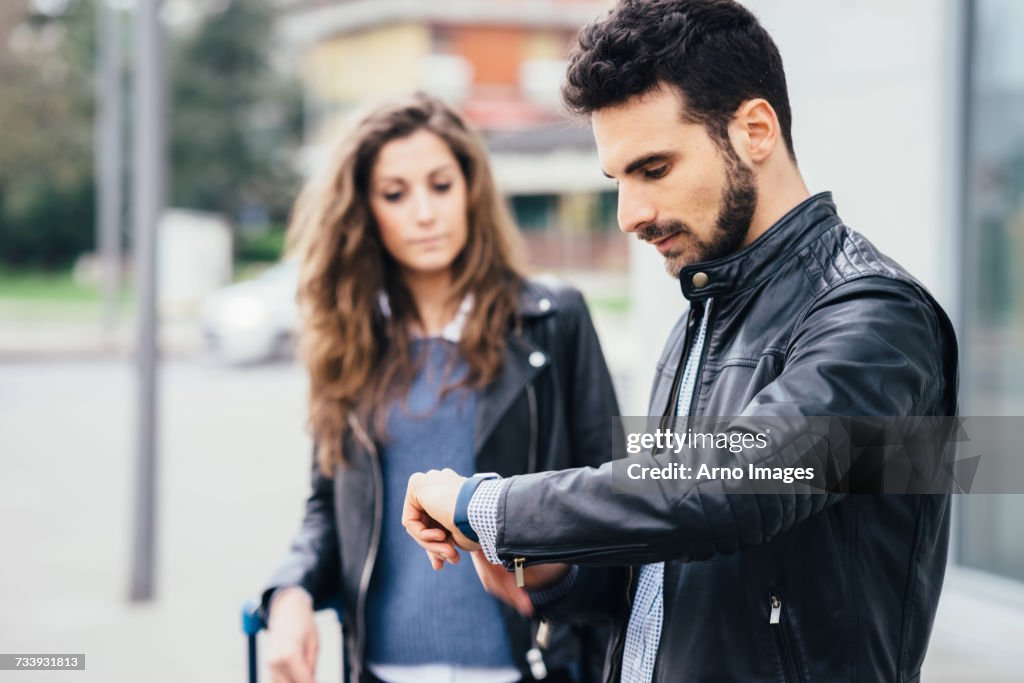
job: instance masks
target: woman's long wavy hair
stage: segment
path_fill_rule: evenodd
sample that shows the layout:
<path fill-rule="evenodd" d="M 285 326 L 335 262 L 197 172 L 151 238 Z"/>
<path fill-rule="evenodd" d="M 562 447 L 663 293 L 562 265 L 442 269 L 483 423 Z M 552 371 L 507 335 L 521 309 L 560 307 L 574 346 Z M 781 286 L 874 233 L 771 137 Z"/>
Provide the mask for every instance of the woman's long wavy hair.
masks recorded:
<path fill-rule="evenodd" d="M 381 105 L 356 119 L 350 131 L 340 139 L 324 172 L 311 179 L 299 195 L 288 231 L 288 248 L 300 261 L 298 299 L 302 320 L 299 350 L 309 373 L 309 426 L 316 444 L 320 469 L 328 476 L 346 461 L 344 445 L 353 428 L 358 439 L 369 438 L 361 425 L 370 425 L 379 439 L 385 437 L 386 404 L 406 393 L 415 375 L 417 361 L 410 348 L 411 325 L 419 320 L 418 311 L 399 274 L 398 264 L 384 247 L 369 202 L 369 177 L 383 145 L 425 129 L 447 142 L 467 182 L 468 242 L 452 264 L 452 301 L 459 301 L 469 292 L 475 301 L 464 325 L 458 348 L 469 369 L 461 385 L 477 388 L 494 380 L 501 371 L 506 335 L 511 326 L 518 326 L 518 290 L 524 274 L 522 241 L 493 180 L 484 144 L 453 109 L 435 97 L 419 93 L 408 98 Z M 390 316 L 382 313 L 379 301 L 381 291 L 388 297 Z"/>

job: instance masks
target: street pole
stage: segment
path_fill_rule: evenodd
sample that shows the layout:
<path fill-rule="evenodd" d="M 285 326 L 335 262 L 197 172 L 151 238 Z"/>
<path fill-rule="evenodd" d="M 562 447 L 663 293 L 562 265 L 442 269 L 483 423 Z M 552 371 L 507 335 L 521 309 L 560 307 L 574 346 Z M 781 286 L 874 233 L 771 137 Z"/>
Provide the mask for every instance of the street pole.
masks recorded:
<path fill-rule="evenodd" d="M 147 601 L 154 596 L 156 511 L 157 507 L 157 456 L 156 443 L 157 421 L 157 371 L 156 258 L 157 228 L 164 201 L 165 173 L 165 147 L 163 42 L 159 14 L 159 0 L 137 0 L 135 16 L 134 147 L 133 187 L 135 280 L 138 311 L 137 341 L 135 351 L 138 375 L 136 473 L 130 600 Z"/>
<path fill-rule="evenodd" d="M 123 104 L 122 69 L 122 46 L 121 13 L 110 5 L 110 0 L 97 0 L 97 39 L 98 63 L 96 82 L 96 172 L 97 240 L 101 282 L 103 328 L 109 334 L 113 333 L 118 317 L 121 260 L 122 184 L 122 108 Z"/>

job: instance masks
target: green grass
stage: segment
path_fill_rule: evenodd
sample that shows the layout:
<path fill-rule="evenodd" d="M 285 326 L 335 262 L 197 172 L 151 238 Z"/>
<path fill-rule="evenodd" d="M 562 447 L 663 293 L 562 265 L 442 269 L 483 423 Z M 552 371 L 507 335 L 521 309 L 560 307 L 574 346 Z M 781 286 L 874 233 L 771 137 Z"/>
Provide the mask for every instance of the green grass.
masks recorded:
<path fill-rule="evenodd" d="M 99 299 L 95 289 L 83 286 L 75 282 L 70 271 L 53 272 L 31 271 L 15 271 L 0 268 L 0 299 L 14 299 L 40 301 L 57 300 L 66 302 L 77 301 L 91 301 Z"/>
<path fill-rule="evenodd" d="M 70 270 L 53 272 L 26 270 L 13 270 L 0 267 L 0 320 L 11 321 L 35 321 L 58 320 L 83 321 L 101 318 L 102 304 L 100 292 L 96 288 L 76 283 Z M 588 299 L 588 304 L 595 313 L 609 315 L 624 315 L 629 312 L 630 304 L 628 296 L 624 294 L 613 295 Z M 266 262 L 239 262 L 234 269 L 235 281 L 253 278 L 272 264 Z M 122 315 L 130 313 L 132 293 L 123 287 L 120 299 L 120 310 Z"/>
<path fill-rule="evenodd" d="M 52 272 L 32 270 L 14 270 L 0 267 L 0 319 L 9 321 L 78 320 L 98 319 L 102 312 L 102 304 L 100 292 L 96 288 L 76 283 L 70 270 Z M 120 299 L 120 308 L 123 313 L 129 309 L 132 294 L 123 289 Z"/>
<path fill-rule="evenodd" d="M 274 265 L 274 261 L 250 261 L 242 262 L 240 261 L 235 263 L 233 270 L 232 283 L 235 283 L 255 278 Z"/>
<path fill-rule="evenodd" d="M 616 296 L 598 297 L 588 299 L 588 304 L 593 311 L 609 314 L 623 315 L 628 313 L 630 309 L 630 301 L 628 295 L 614 295 Z"/>

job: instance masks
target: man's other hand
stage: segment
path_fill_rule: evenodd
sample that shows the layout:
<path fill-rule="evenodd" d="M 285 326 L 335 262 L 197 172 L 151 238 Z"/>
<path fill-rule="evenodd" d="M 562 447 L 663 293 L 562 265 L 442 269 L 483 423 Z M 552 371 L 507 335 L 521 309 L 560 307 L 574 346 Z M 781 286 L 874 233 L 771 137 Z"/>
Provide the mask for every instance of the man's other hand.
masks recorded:
<path fill-rule="evenodd" d="M 533 614 L 533 605 L 526 590 L 517 586 L 514 575 L 508 571 L 503 565 L 491 564 L 486 558 L 481 551 L 472 551 L 471 556 L 479 578 L 486 592 L 515 608 L 522 615 L 530 618 Z"/>
<path fill-rule="evenodd" d="M 524 569 L 524 589 L 517 586 L 515 576 L 502 565 L 490 563 L 481 551 L 472 551 L 471 556 L 480 581 L 486 591 L 514 608 L 522 615 L 528 617 L 533 616 L 534 608 L 527 590 L 538 591 L 556 584 L 570 572 L 571 565 L 560 563 L 534 565 Z"/>

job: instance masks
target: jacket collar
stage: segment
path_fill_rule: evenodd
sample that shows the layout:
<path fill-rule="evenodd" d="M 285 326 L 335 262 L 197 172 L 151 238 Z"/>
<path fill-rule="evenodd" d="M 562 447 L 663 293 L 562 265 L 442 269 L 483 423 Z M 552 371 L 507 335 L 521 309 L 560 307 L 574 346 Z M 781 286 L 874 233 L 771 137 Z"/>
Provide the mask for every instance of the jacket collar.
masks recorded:
<path fill-rule="evenodd" d="M 822 192 L 808 198 L 789 211 L 754 242 L 733 254 L 714 260 L 684 266 L 679 275 L 682 292 L 687 299 L 700 301 L 712 297 L 730 294 L 752 287 L 776 272 L 783 261 L 795 256 L 803 246 L 825 230 L 840 223 L 831 192 Z"/>

